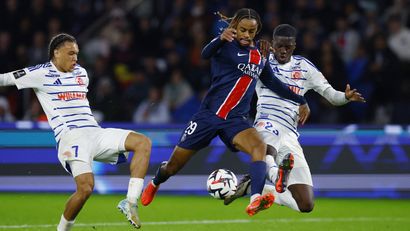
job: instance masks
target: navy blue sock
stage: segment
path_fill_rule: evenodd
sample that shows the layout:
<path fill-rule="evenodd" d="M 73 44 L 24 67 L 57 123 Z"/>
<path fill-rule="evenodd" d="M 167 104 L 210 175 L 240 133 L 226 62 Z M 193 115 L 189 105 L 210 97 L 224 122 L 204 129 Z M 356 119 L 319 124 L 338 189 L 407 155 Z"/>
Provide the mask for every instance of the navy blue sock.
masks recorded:
<path fill-rule="evenodd" d="M 163 167 L 166 163 L 167 162 L 162 162 L 159 168 L 158 168 L 154 178 L 153 179 L 153 183 L 157 186 L 158 186 L 162 183 L 166 181 L 167 181 L 170 176 L 165 174 L 164 171 L 161 171 L 162 165 Z"/>
<path fill-rule="evenodd" d="M 251 187 L 251 195 L 253 195 L 257 193 L 261 195 L 264 187 L 266 174 L 266 165 L 265 161 L 255 161 L 250 164 Z"/>

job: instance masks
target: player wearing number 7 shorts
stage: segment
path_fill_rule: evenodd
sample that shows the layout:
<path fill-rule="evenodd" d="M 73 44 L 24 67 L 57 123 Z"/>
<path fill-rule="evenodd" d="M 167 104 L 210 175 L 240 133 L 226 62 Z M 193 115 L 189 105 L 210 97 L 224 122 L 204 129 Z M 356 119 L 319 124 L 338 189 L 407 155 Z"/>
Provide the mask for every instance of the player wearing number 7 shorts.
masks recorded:
<path fill-rule="evenodd" d="M 94 177 L 92 168 L 93 160 L 112 164 L 116 164 L 127 161 L 129 150 L 134 152 L 130 165 L 130 173 L 131 177 L 129 181 L 127 197 L 118 204 L 119 209 L 136 229 L 141 226 L 137 208 L 137 201 L 142 191 L 144 178 L 148 167 L 151 148 L 151 140 L 143 135 L 130 130 L 114 129 L 109 128 L 105 129 L 100 127 L 93 116 L 87 97 L 89 79 L 86 70 L 77 64 L 77 58 L 79 50 L 76 40 L 73 36 L 62 33 L 52 38 L 49 45 L 49 62 L 44 63 L 0 75 L 0 86 L 8 86 L 15 85 L 19 89 L 29 88 L 33 89 L 48 119 L 49 124 L 54 133 L 58 151 L 58 158 L 62 165 L 74 178 L 76 185 L 76 190 L 68 200 L 57 227 L 57 231 L 67 231 L 71 229 L 75 219 L 94 189 Z"/>

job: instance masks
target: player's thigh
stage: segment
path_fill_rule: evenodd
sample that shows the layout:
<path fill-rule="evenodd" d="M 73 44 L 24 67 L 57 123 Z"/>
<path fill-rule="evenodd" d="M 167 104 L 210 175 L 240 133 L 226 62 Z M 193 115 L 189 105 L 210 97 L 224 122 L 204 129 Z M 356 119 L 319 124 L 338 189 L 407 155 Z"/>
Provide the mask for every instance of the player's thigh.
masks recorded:
<path fill-rule="evenodd" d="M 93 149 L 93 143 L 87 138 L 91 135 L 86 131 L 80 131 L 80 129 L 75 129 L 66 133 L 61 139 L 58 146 L 58 158 L 60 162 L 67 172 L 73 175 L 74 177 L 80 174 L 87 172 L 92 172 L 92 163 L 93 155 L 92 157 Z M 73 173 L 73 170 L 70 165 L 73 163 L 80 163 L 81 167 L 75 168 Z"/>
<path fill-rule="evenodd" d="M 281 141 L 284 134 L 280 126 L 276 124 L 271 121 L 264 119 L 260 119 L 256 121 L 254 126 L 265 143 L 270 146 L 277 150 L 279 150 L 279 149 L 281 145 Z"/>
<path fill-rule="evenodd" d="M 309 171 L 309 167 L 305 157 L 304 152 L 298 140 L 298 137 L 293 134 L 288 132 L 289 133 L 286 133 L 282 134 L 280 147 L 278 150 L 277 160 L 276 158 L 277 163 L 280 163 L 285 156 L 289 153 L 291 153 L 294 157 L 294 164 L 293 168 L 307 168 Z M 309 173 L 310 175 L 310 170 Z"/>
<path fill-rule="evenodd" d="M 189 150 L 199 150 L 209 145 L 213 138 L 215 138 L 217 134 L 218 126 L 220 119 L 216 117 L 216 115 L 210 112 L 205 110 L 206 111 L 200 111 L 194 115 L 193 115 L 191 119 L 187 124 L 183 132 L 177 145 L 178 147 Z"/>
<path fill-rule="evenodd" d="M 97 161 L 102 162 L 113 164 L 117 164 L 117 163 L 126 161 L 128 157 L 128 153 L 125 146 L 125 142 L 130 133 L 134 132 L 130 130 L 119 129 L 113 128 L 108 128 L 104 129 L 100 128 L 101 129 L 95 129 L 95 135 L 93 155 L 93 159 Z"/>
<path fill-rule="evenodd" d="M 256 161 L 263 160 L 265 156 L 266 152 L 266 145 L 261 138 L 255 128 L 249 128 L 247 129 L 242 131 L 235 135 L 232 142 L 235 147 L 236 148 L 241 151 L 250 154 L 252 157 L 252 161 Z"/>
<path fill-rule="evenodd" d="M 69 171 L 75 179 L 78 177 L 82 176 L 82 175 L 91 173 L 92 175 L 92 162 L 85 162 L 81 160 L 72 160 L 66 162 L 66 166 Z M 90 184 L 94 185 L 93 179 L 88 179 Z"/>
<path fill-rule="evenodd" d="M 124 144 L 124 149 L 127 151 L 133 151 L 138 147 L 144 147 L 148 149 L 150 149 L 152 144 L 151 145 L 151 140 L 146 136 L 140 133 L 134 132 L 129 132 L 127 136 L 126 137 Z"/>
<path fill-rule="evenodd" d="M 289 137 L 283 142 L 283 143 L 278 152 L 276 160 L 277 163 L 281 163 L 283 157 L 289 153 L 292 153 L 294 160 L 294 164 L 292 169 L 289 174 L 288 182 L 288 186 L 295 184 L 302 184 L 306 185 L 313 186 L 312 178 L 311 174 L 310 169 L 304 155 L 303 151 L 298 143 L 294 143 L 293 145 L 288 144 L 291 142 L 297 142 L 297 140 L 291 141 Z"/>

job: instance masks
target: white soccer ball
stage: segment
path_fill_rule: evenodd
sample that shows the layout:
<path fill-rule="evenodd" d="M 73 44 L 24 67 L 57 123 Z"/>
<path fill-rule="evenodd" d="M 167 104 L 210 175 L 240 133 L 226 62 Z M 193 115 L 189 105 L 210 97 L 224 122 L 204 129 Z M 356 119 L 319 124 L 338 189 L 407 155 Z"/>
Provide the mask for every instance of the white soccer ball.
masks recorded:
<path fill-rule="evenodd" d="M 232 195 L 235 193 L 237 186 L 237 179 L 234 173 L 231 171 L 227 169 L 217 169 L 210 174 L 207 180 L 207 189 L 210 195 L 215 198 L 218 199 L 223 199 Z"/>

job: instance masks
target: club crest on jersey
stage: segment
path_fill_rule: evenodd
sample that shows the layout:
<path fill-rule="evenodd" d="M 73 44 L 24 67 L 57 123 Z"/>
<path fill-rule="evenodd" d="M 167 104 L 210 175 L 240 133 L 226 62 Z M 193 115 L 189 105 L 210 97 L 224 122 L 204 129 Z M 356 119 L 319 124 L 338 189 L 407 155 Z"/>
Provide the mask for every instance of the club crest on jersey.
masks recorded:
<path fill-rule="evenodd" d="M 75 80 L 79 85 L 84 85 L 84 82 L 81 77 L 77 76 Z"/>
<path fill-rule="evenodd" d="M 292 74 L 292 79 L 299 80 L 302 76 L 301 71 L 293 71 Z"/>

